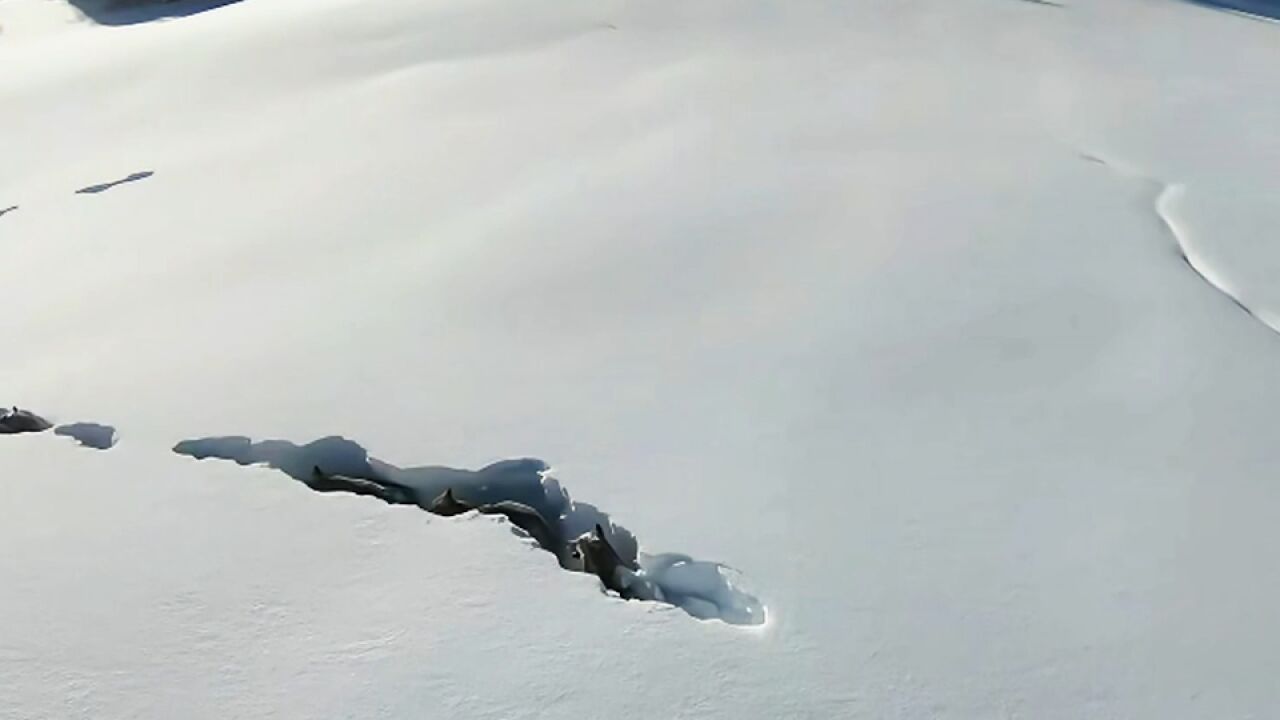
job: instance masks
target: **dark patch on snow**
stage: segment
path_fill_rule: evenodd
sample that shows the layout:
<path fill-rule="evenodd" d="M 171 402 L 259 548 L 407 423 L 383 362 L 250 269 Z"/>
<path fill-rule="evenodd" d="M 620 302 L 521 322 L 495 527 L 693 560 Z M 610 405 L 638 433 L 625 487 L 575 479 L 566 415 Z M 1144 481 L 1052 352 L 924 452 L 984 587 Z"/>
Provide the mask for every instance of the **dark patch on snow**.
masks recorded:
<path fill-rule="evenodd" d="M 14 211 L 18 210 L 20 206 L 14 205 L 6 208 L 0 209 L 0 218 L 7 214 Z"/>
<path fill-rule="evenodd" d="M 107 450 L 113 447 L 117 440 L 117 435 L 114 427 L 97 423 L 80 422 L 57 426 L 54 431 L 56 435 L 73 438 L 83 446 L 99 450 Z"/>
<path fill-rule="evenodd" d="M 104 192 L 120 185 L 134 182 L 149 178 L 155 174 L 151 171 L 139 171 L 131 174 L 121 179 L 105 183 L 85 187 L 76 191 L 76 194 L 96 194 Z"/>
<path fill-rule="evenodd" d="M 70 437 L 78 441 L 81 445 L 100 450 L 107 450 L 115 445 L 117 438 L 115 427 L 96 423 L 80 422 L 55 426 L 50 421 L 30 411 L 16 407 L 9 409 L 0 409 L 0 434 L 43 433 L 53 428 L 56 435 Z"/>
<path fill-rule="evenodd" d="M 67 0 L 70 4 L 77 8 L 84 16 L 96 23 L 104 25 L 126 25 L 189 16 L 237 3 L 241 0 Z"/>
<path fill-rule="evenodd" d="M 1214 9 L 1223 10 L 1254 17 L 1255 19 L 1280 21 L 1280 0 L 1190 0 L 1191 3 Z"/>
<path fill-rule="evenodd" d="M 52 423 L 40 416 L 28 410 L 22 409 L 15 406 L 10 409 L 0 409 L 0 434 L 14 434 L 43 432 L 53 427 Z"/>
<path fill-rule="evenodd" d="M 254 441 L 239 436 L 192 439 L 177 444 L 173 452 L 198 459 L 217 458 L 245 465 L 263 465 L 280 471 L 318 492 L 346 492 L 374 497 L 390 504 L 415 505 L 436 515 L 449 516 L 472 512 L 502 517 L 513 526 L 513 531 L 554 555 L 563 569 L 597 575 L 605 591 L 625 599 L 654 601 L 675 606 L 700 619 L 718 619 L 734 625 L 761 625 L 765 620 L 764 604 L 735 585 L 734 571 L 723 565 L 676 554 L 642 554 L 635 536 L 593 505 L 574 501 L 551 475 L 548 464 L 532 458 L 502 460 L 475 471 L 442 466 L 398 467 L 371 457 L 362 445 L 342 437 L 328 437 L 303 445 L 281 440 Z"/>

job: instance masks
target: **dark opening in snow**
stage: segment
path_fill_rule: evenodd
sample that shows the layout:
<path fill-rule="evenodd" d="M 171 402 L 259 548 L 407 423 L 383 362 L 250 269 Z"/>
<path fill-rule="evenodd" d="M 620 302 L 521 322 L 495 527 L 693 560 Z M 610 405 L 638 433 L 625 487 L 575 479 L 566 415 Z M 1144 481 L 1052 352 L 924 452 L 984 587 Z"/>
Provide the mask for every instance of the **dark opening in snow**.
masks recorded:
<path fill-rule="evenodd" d="M 116 443 L 116 432 L 114 427 L 96 423 L 82 422 L 60 425 L 55 428 L 53 423 L 36 413 L 16 407 L 0 409 L 0 434 L 41 433 L 53 428 L 56 435 L 74 438 L 84 446 L 100 450 L 110 449 Z"/>
<path fill-rule="evenodd" d="M 596 575 L 606 591 L 625 599 L 652 601 L 675 606 L 700 619 L 718 619 L 734 625 L 759 625 L 765 621 L 765 605 L 736 585 L 736 573 L 724 565 L 677 554 L 649 554 L 641 552 L 635 536 L 593 505 L 574 501 L 549 473 L 550 467 L 541 460 L 527 458 L 504 460 L 475 471 L 440 466 L 398 467 L 371 457 L 360 444 L 342 437 L 328 437 L 303 445 L 281 440 L 254 442 L 245 437 L 218 437 L 182 441 L 173 451 L 197 459 L 218 458 L 244 465 L 264 465 L 280 471 L 318 492 L 347 492 L 375 497 L 390 504 L 411 504 L 437 515 L 448 516 L 471 512 L 505 517 L 517 533 L 555 555 L 562 569 Z"/>
<path fill-rule="evenodd" d="M 69 437 L 76 440 L 83 446 L 99 450 L 106 450 L 111 448 L 115 445 L 117 438 L 115 427 L 96 423 L 80 422 L 57 426 L 54 431 L 56 435 Z"/>
<path fill-rule="evenodd" d="M 66 0 L 85 16 L 94 22 L 105 25 L 127 25 L 163 19 L 188 16 L 236 3 L 241 0 Z"/>
<path fill-rule="evenodd" d="M 1241 13 L 1267 19 L 1280 20 L 1280 0 L 1191 0 L 1191 2 L 1208 7 Z"/>
<path fill-rule="evenodd" d="M 44 432 L 52 427 L 51 423 L 33 412 L 15 406 L 11 408 L 0 408 L 0 434 L 14 434 Z"/>
<path fill-rule="evenodd" d="M 85 187 L 76 191 L 76 194 L 98 194 L 124 184 L 135 182 L 151 177 L 155 173 L 151 171 L 139 171 L 131 174 L 121 179 L 113 181 Z"/>

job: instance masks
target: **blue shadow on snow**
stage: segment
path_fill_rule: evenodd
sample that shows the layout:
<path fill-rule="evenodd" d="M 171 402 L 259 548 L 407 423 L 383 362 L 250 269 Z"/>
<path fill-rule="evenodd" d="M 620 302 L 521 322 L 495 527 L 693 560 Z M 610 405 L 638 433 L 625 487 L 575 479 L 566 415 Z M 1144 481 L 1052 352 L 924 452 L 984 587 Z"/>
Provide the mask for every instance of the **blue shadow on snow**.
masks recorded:
<path fill-rule="evenodd" d="M 193 15 L 239 2 L 241 0 L 66 0 L 91 21 L 103 25 L 128 25 Z"/>

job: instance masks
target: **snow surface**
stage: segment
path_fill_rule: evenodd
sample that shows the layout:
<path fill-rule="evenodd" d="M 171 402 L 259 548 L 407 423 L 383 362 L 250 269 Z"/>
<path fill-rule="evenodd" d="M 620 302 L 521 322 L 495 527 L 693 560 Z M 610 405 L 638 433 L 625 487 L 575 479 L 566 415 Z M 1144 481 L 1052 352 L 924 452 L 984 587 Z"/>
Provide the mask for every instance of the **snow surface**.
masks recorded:
<path fill-rule="evenodd" d="M 478 717 L 1267 718 L 1280 707 L 1276 538 L 1280 336 L 1259 319 L 1279 316 L 1280 29 L 1179 0 L 858 0 L 769 3 L 752 0 L 251 0 L 153 22 L 93 23 L 59 0 L 0 0 L 0 210 L 0 331 L 0 399 L 60 421 L 93 418 L 120 430 L 121 442 L 107 452 L 85 452 L 52 433 L 0 436 L 0 718 Z M 762 628 L 699 620 L 664 605 L 616 600 L 486 517 L 442 518 L 348 494 L 317 494 L 273 469 L 193 460 L 169 451 L 182 440 L 223 435 L 294 439 L 355 436 L 375 457 L 476 469 L 512 456 L 545 458 L 561 482 L 635 532 L 643 547 L 727 563 L 769 608 Z"/>

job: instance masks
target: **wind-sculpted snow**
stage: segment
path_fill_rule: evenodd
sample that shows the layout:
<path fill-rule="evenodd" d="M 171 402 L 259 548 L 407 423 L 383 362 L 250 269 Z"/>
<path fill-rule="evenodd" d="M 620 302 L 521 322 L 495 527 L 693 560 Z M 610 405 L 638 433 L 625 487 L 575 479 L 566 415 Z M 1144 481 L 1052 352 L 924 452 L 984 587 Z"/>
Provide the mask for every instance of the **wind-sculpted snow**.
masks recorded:
<path fill-rule="evenodd" d="M 1123 176 L 1139 179 L 1151 188 L 1154 195 L 1151 208 L 1170 237 L 1180 257 L 1187 267 L 1206 283 L 1251 317 L 1274 332 L 1280 333 L 1280 318 L 1277 314 L 1248 302 L 1241 291 L 1235 287 L 1220 269 L 1213 267 L 1195 245 L 1190 234 L 1176 218 L 1177 206 L 1185 195 L 1186 187 L 1180 184 L 1165 182 L 1117 164 L 1107 159 L 1092 154 L 1082 154 L 1085 159 L 1105 166 Z"/>
<path fill-rule="evenodd" d="M 1263 308 L 1256 307 L 1243 299 L 1240 291 L 1233 288 L 1230 282 L 1197 251 L 1190 240 L 1190 236 L 1176 221 L 1174 216 L 1177 201 L 1185 194 L 1185 187 L 1180 185 L 1165 185 L 1160 191 L 1155 201 L 1155 211 L 1177 244 L 1181 257 L 1188 266 L 1207 283 L 1231 300 L 1234 304 L 1256 320 L 1275 332 L 1280 333 L 1280 317 Z"/>
<path fill-rule="evenodd" d="M 473 512 L 506 517 L 518 534 L 531 538 L 539 547 L 555 555 L 562 569 L 599 576 L 605 590 L 627 599 L 652 601 L 677 606 L 696 618 L 721 620 L 733 625 L 761 625 L 766 619 L 765 605 L 736 585 L 736 573 L 724 565 L 673 553 L 643 554 L 635 536 L 593 505 L 573 500 L 551 475 L 549 465 L 533 457 L 504 460 L 474 471 L 441 466 L 399 467 L 370 457 L 363 445 L 336 435 L 301 445 L 282 440 L 251 441 L 248 437 L 216 437 L 181 441 L 172 450 L 197 459 L 218 458 L 247 466 L 260 464 L 276 469 L 320 492 L 347 492 L 375 497 L 388 503 L 414 505 L 434 514 L 447 516 Z"/>

